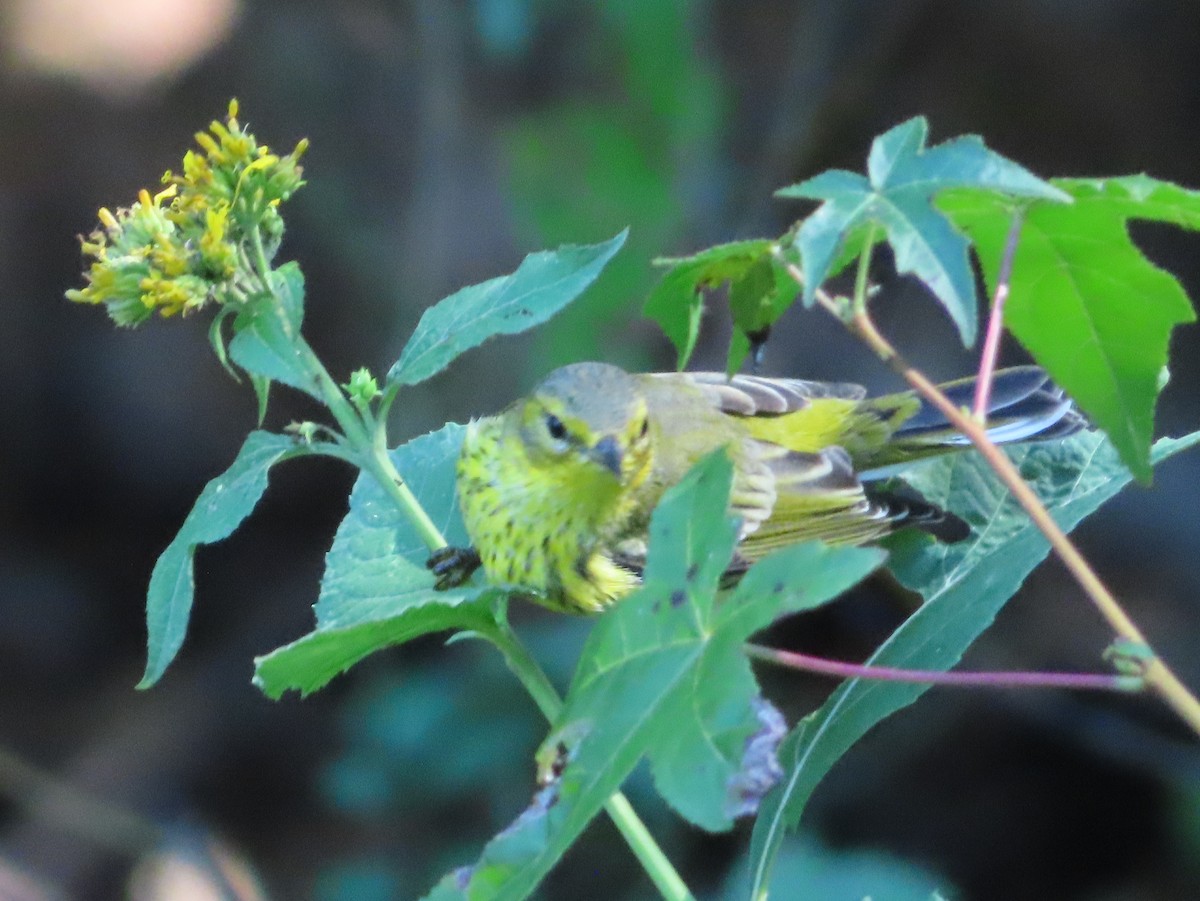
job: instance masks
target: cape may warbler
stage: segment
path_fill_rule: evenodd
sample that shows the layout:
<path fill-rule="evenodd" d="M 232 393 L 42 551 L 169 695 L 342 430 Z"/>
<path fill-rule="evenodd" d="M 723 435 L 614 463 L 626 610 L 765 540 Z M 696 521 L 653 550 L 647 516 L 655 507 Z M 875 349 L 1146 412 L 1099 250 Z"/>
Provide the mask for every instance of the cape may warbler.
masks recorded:
<path fill-rule="evenodd" d="M 912 391 L 872 398 L 858 385 L 715 373 L 630 374 L 605 363 L 580 363 L 558 369 L 501 414 L 469 424 L 457 465 L 457 489 L 472 549 L 444 549 L 429 560 L 441 587 L 460 581 L 481 563 L 489 581 L 527 588 L 537 601 L 553 609 L 582 613 L 597 612 L 632 591 L 640 582 L 650 515 L 661 496 L 705 455 L 724 447 L 735 465 L 729 508 L 740 521 L 738 553 L 731 565 L 733 575 L 774 548 L 813 538 L 844 544 L 864 544 L 900 527 L 917 526 L 946 541 L 966 537 L 967 524 L 917 497 L 884 489 L 878 482 L 909 461 L 969 446 L 969 442 Z M 1009 442 L 1063 437 L 1085 426 L 1081 415 L 1038 367 L 1028 366 L 996 372 L 987 429 L 994 441 Z M 956 406 L 969 404 L 974 392 L 973 379 L 942 385 Z"/>

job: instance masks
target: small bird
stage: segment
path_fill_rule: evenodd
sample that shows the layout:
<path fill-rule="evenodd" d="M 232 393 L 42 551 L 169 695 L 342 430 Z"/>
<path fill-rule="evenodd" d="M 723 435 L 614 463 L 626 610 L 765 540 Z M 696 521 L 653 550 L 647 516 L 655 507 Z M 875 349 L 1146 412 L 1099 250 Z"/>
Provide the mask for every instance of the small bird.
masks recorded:
<path fill-rule="evenodd" d="M 969 446 L 969 441 L 912 391 L 867 398 L 865 388 L 852 384 L 705 372 L 632 374 L 608 364 L 587 361 L 554 370 L 529 394 L 497 415 L 469 423 L 456 467 L 459 502 L 472 548 L 444 548 L 428 560 L 441 588 L 461 583 L 481 564 L 489 582 L 519 587 L 552 610 L 595 614 L 622 598 L 640 585 L 650 516 L 659 499 L 702 458 L 723 447 L 734 465 L 729 510 L 739 521 L 738 550 L 727 574 L 732 579 L 771 550 L 812 538 L 838 544 L 863 544 L 910 525 L 948 542 L 969 535 L 968 524 L 911 493 L 884 488 L 879 482 L 912 461 Z M 995 372 L 987 426 L 993 440 L 1003 443 L 1064 437 L 1086 426 L 1085 419 L 1039 367 L 1025 366 Z M 969 405 L 975 391 L 973 378 L 941 385 L 955 405 Z"/>

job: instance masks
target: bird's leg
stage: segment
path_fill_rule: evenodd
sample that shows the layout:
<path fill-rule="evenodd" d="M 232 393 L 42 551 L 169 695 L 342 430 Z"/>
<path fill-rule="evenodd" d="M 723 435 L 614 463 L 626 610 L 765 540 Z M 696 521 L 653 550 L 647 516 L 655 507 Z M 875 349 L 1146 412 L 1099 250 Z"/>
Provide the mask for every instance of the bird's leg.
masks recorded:
<path fill-rule="evenodd" d="M 435 590 L 445 590 L 463 585 L 481 565 L 481 559 L 477 551 L 472 547 L 459 547 L 445 546 L 432 553 L 425 565 L 437 578 Z"/>

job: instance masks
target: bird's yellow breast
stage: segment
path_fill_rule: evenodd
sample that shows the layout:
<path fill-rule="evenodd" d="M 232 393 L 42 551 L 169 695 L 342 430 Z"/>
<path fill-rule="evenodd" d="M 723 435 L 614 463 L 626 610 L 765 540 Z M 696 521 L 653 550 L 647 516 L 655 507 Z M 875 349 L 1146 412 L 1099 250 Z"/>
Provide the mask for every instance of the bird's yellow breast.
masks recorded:
<path fill-rule="evenodd" d="M 467 431 L 457 465 L 457 482 L 464 522 L 489 581 L 534 591 L 536 600 L 552 608 L 588 613 L 599 611 L 637 586 L 637 576 L 615 564 L 606 554 L 603 540 L 610 532 L 610 526 L 628 516 L 622 509 L 630 501 L 614 478 L 606 484 L 602 473 L 592 473 L 564 462 L 551 464 L 530 459 L 519 435 L 507 427 L 503 416 L 473 422 Z"/>

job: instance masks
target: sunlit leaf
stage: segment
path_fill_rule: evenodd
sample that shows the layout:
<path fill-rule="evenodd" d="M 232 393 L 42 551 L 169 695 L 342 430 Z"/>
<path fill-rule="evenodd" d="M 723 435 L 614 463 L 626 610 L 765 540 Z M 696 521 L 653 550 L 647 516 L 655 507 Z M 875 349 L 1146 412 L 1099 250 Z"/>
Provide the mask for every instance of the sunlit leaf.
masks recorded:
<path fill-rule="evenodd" d="M 1155 408 L 1174 326 L 1196 320 L 1192 305 L 1176 278 L 1149 262 L 1129 237 L 1128 221 L 1136 218 L 1200 230 L 1200 193 L 1143 176 L 1092 180 L 1057 180 L 1053 183 L 1075 199 L 1072 205 L 1036 204 L 1025 213 L 1004 316 L 1006 326 L 1109 437 L 1139 481 L 1150 480 L 1149 456 Z M 1011 215 L 1010 202 L 987 192 L 952 192 L 938 203 L 975 242 L 989 287 L 994 291 Z"/>

